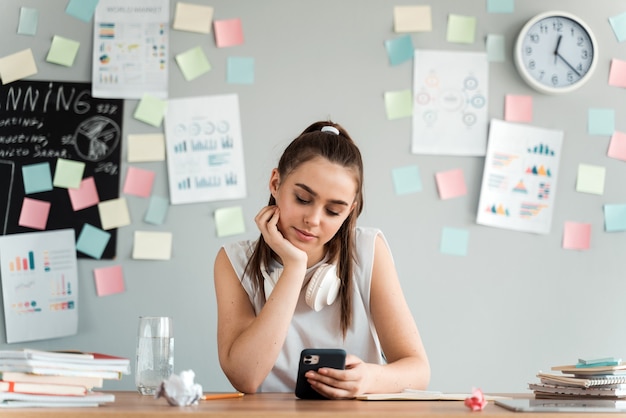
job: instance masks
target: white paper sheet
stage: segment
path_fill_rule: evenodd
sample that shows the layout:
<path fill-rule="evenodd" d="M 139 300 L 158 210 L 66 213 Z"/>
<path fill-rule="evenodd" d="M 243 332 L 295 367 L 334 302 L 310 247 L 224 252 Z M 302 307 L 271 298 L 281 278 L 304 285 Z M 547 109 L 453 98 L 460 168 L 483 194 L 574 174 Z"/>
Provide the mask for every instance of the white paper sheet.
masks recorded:
<path fill-rule="evenodd" d="M 74 229 L 61 230 L 15 234 L 0 236 L 0 263 L 7 343 L 11 343 L 55 338 L 77 334 L 78 325 L 78 284 L 75 239 Z"/>

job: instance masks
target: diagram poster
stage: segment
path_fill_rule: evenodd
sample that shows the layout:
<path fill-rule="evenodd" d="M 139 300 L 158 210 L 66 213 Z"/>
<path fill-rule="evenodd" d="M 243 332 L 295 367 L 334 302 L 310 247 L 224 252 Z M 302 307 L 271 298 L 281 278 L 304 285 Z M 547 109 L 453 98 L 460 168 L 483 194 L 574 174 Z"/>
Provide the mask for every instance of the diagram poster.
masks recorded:
<path fill-rule="evenodd" d="M 169 27 L 169 0 L 99 0 L 95 13 L 94 25 L 92 69 L 93 97 L 102 98 L 141 99 L 145 93 L 161 99 L 167 98 L 168 81 Z"/>
<path fill-rule="evenodd" d="M 74 229 L 61 230 L 8 235 L 0 237 L 0 267 L 7 343 L 12 343 L 57 338 L 76 334 L 78 327 L 78 281 Z"/>
<path fill-rule="evenodd" d="M 238 199 L 246 197 L 246 187 L 243 149 L 238 96 L 234 94 L 175 99 L 169 100 L 165 121 L 167 160 L 171 204 L 176 204 Z"/>
<path fill-rule="evenodd" d="M 418 154 L 473 156 L 485 156 L 488 122 L 488 62 L 485 52 L 467 52 L 420 50 L 414 50 L 414 81 L 412 152 Z"/>
<path fill-rule="evenodd" d="M 510 123 L 493 119 L 490 126 L 489 143 L 485 163 L 478 208 L 477 224 L 535 233 L 549 234 L 553 213 L 563 136 L 563 132 L 525 125 Z"/>

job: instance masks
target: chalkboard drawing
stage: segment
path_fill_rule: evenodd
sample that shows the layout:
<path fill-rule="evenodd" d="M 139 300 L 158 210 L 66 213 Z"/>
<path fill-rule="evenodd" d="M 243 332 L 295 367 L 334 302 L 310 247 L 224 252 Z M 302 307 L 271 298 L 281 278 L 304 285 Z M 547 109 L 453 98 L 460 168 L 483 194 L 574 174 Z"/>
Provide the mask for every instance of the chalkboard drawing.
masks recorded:
<path fill-rule="evenodd" d="M 76 151 L 83 159 L 95 162 L 100 161 L 108 157 L 117 148 L 120 141 L 121 133 L 121 129 L 112 119 L 102 116 L 93 116 L 79 124 L 74 135 L 74 143 Z"/>
<path fill-rule="evenodd" d="M 0 218 L 2 230 L 2 235 L 6 235 L 9 220 L 9 216 L 11 205 L 11 197 L 13 186 L 15 170 L 15 163 L 11 161 L 0 160 Z"/>

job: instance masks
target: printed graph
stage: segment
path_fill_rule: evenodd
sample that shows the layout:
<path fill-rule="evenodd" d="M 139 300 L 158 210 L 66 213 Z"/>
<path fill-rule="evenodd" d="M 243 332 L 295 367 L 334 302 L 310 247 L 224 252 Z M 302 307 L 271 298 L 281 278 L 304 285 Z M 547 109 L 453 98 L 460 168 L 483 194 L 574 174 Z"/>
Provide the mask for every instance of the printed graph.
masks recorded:
<path fill-rule="evenodd" d="M 9 272 L 27 271 L 31 271 L 35 269 L 34 251 L 29 251 L 26 257 L 15 256 L 15 260 L 9 261 Z"/>
<path fill-rule="evenodd" d="M 545 155 L 550 156 L 555 156 L 555 151 L 545 144 L 538 144 L 533 147 L 529 148 L 528 149 L 528 153 L 533 154 Z"/>

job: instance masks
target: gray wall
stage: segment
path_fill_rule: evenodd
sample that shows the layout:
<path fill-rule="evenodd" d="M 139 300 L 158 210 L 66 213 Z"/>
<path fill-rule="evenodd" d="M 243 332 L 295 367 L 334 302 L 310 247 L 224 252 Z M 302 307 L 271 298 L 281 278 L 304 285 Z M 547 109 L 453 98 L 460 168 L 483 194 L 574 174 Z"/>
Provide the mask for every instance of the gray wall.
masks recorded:
<path fill-rule="evenodd" d="M 153 226 L 141 222 L 148 200 L 127 195 L 133 224 L 119 229 L 117 260 L 79 260 L 80 315 L 78 336 L 26 344 L 34 348 L 95 350 L 133 358 L 138 315 L 171 315 L 175 322 L 176 345 L 175 370 L 193 369 L 206 392 L 231 389 L 218 364 L 215 339 L 216 315 L 212 273 L 213 257 L 224 242 L 258 236 L 252 217 L 266 201 L 268 175 L 285 145 L 310 122 L 329 117 L 345 126 L 362 147 L 366 166 L 366 207 L 359 224 L 381 227 L 390 242 L 406 296 L 419 327 L 432 364 L 432 390 L 468 391 L 475 386 L 491 392 L 524 391 L 538 370 L 586 356 L 623 355 L 626 351 L 626 334 L 623 329 L 625 283 L 623 262 L 626 238 L 623 233 L 604 233 L 602 204 L 626 202 L 623 183 L 625 163 L 606 156 L 609 138 L 587 135 L 587 109 L 592 106 L 616 109 L 616 130 L 626 131 L 624 91 L 606 84 L 611 58 L 626 59 L 626 46 L 618 44 L 607 19 L 626 10 L 626 1 L 517 0 L 514 14 L 487 14 L 485 0 L 445 0 L 409 2 L 432 5 L 433 32 L 411 34 L 416 48 L 468 51 L 484 51 L 484 37 L 490 33 L 506 35 L 507 62 L 490 64 L 489 118 L 502 118 L 505 94 L 531 94 L 534 101 L 533 125 L 565 131 L 552 231 L 549 235 L 536 235 L 476 225 L 475 221 L 484 158 L 411 155 L 411 119 L 386 120 L 383 92 L 412 88 L 412 63 L 390 67 L 383 42 L 393 38 L 393 2 L 345 0 L 192 0 L 215 8 L 215 19 L 242 18 L 245 45 L 216 49 L 212 35 L 171 31 L 170 94 L 171 98 L 228 93 L 239 94 L 249 197 L 242 200 L 171 206 L 165 225 Z M 593 79 L 580 90 L 562 97 L 543 96 L 526 86 L 516 72 L 511 57 L 516 34 L 531 16 L 550 9 L 562 9 L 583 17 L 594 30 L 600 45 L 600 62 Z M 1 0 L 0 7 L 0 57 L 31 47 L 40 70 L 33 79 L 90 82 L 92 26 L 65 15 L 66 0 Z M 130 259 L 134 230 L 173 231 L 173 258 L 163 262 L 137 261 Z M 203 47 L 214 69 L 192 82 L 185 81 L 172 56 L 199 44 Z M 246 220 L 246 234 L 224 239 L 217 238 L 212 214 L 217 208 L 241 204 Z M 127 291 L 122 295 L 96 297 L 92 269 L 122 263 Z M 475 44 L 451 44 L 444 41 L 448 13 L 476 16 L 479 22 Z M 607 167 L 606 189 L 603 196 L 575 192 L 576 173 L 579 162 Z M 469 189 L 465 197 L 440 201 L 433 178 L 436 171 L 462 168 Z M 44 62 L 53 34 L 82 41 L 76 63 L 71 69 Z M 256 59 L 256 79 L 254 85 L 230 85 L 224 80 L 227 56 L 250 56 Z M 421 193 L 399 196 L 393 190 L 391 169 L 417 163 L 425 187 Z M 561 249 L 564 221 L 592 223 L 591 250 L 581 252 Z M 445 225 L 470 230 L 468 255 L 462 258 L 439 253 L 441 230 Z M 37 37 L 15 35 L 20 5 L 41 10 Z M 161 131 L 131 118 L 137 101 L 126 101 L 124 135 Z M 157 172 L 154 194 L 168 195 L 165 162 L 135 164 Z M 107 382 L 105 389 L 134 389 L 134 376 L 126 376 L 119 382 Z M 0 349 L 18 348 L 4 343 L 4 323 L 0 324 Z M 128 164 L 122 163 L 122 182 Z"/>

